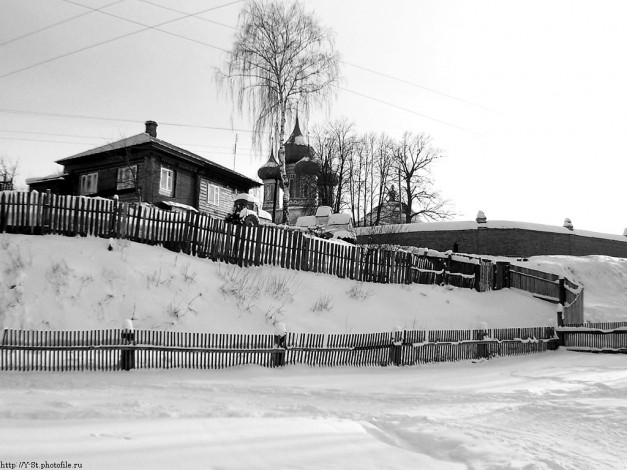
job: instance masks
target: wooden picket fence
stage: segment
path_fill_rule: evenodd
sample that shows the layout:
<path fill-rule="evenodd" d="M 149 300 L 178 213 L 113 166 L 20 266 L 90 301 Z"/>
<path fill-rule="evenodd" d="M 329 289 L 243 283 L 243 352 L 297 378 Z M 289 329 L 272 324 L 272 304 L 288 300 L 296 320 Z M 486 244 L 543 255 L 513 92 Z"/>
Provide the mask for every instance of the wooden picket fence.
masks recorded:
<path fill-rule="evenodd" d="M 547 273 L 518 265 L 513 264 L 509 266 L 509 287 L 520 289 L 531 293 L 535 296 L 544 300 L 550 301 L 561 305 L 563 310 L 563 322 L 566 324 L 578 324 L 584 322 L 584 289 L 568 279 L 551 273 Z"/>
<path fill-rule="evenodd" d="M 569 350 L 588 352 L 609 353 L 627 353 L 627 322 L 608 322 L 604 323 L 589 323 L 573 325 L 558 328 L 557 332 L 560 338 L 561 344 Z"/>
<path fill-rule="evenodd" d="M 191 369 L 217 369 L 252 364 L 268 367 L 302 364 L 313 366 L 407 366 L 435 362 L 488 359 L 492 357 L 537 353 L 557 348 L 558 340 L 552 327 L 476 330 L 400 331 L 366 334 L 308 334 L 288 333 L 283 336 L 263 334 L 234 334 L 188 333 L 143 330 L 39 331 L 5 329 L 0 344 L 0 370 L 29 371 L 58 371 L 154 369 L 184 368 Z"/>
<path fill-rule="evenodd" d="M 479 290 L 491 290 L 493 265 L 489 262 L 455 255 L 419 255 L 405 251 L 352 245 L 313 237 L 293 228 L 282 226 L 247 227 L 228 223 L 205 214 L 189 212 L 185 214 L 160 210 L 154 206 L 122 203 L 117 200 L 76 196 L 62 196 L 35 192 L 0 192 L 0 232 L 34 234 L 51 234 L 69 236 L 92 236 L 108 238 L 121 238 L 152 245 L 157 245 L 203 258 L 246 266 L 275 265 L 283 268 L 329 274 L 358 281 L 405 284 L 415 283 L 430 284 L 444 284 Z"/>

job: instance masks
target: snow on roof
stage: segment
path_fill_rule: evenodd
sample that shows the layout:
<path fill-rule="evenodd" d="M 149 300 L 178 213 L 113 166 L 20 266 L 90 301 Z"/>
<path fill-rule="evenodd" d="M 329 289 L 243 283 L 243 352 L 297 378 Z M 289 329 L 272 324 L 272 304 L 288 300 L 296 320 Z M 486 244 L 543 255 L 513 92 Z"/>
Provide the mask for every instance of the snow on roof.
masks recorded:
<path fill-rule="evenodd" d="M 187 157 L 201 164 L 209 165 L 235 175 L 257 185 L 262 185 L 259 182 L 244 175 L 184 149 L 163 140 L 153 137 L 146 133 L 142 133 L 137 135 L 126 138 L 67 157 L 57 160 L 56 163 L 63 165 L 73 160 L 88 156 L 130 147 L 143 144 L 152 143 Z"/>
<path fill-rule="evenodd" d="M 234 200 L 245 200 L 249 202 L 253 202 L 259 204 L 257 205 L 261 205 L 259 199 L 252 195 L 247 193 L 241 193 L 236 195 Z"/>
<path fill-rule="evenodd" d="M 174 201 L 164 200 L 160 202 L 161 204 L 175 208 L 177 208 L 194 212 L 198 212 L 198 210 L 192 206 L 185 204 L 176 202 Z"/>
<path fill-rule="evenodd" d="M 57 180 L 63 180 L 69 174 L 63 173 L 54 173 L 56 174 L 49 175 L 42 177 L 38 177 L 28 178 L 25 180 L 26 184 L 30 185 L 36 183 L 40 183 L 52 181 Z"/>
<path fill-rule="evenodd" d="M 406 224 L 387 225 L 376 227 L 360 227 L 356 229 L 358 235 L 385 234 L 398 233 L 443 231 L 464 230 L 507 229 L 518 229 L 542 232 L 548 232 L 562 234 L 573 234 L 586 237 L 599 238 L 627 242 L 627 237 L 615 234 L 608 234 L 590 231 L 576 229 L 570 230 L 565 227 L 524 222 L 497 220 L 489 220 L 485 223 L 480 224 L 475 221 L 430 222 Z"/>
<path fill-rule="evenodd" d="M 335 213 L 337 214 L 333 214 L 329 217 L 329 221 L 328 224 L 331 225 L 344 225 L 350 223 L 351 219 L 351 215 L 350 214 L 342 213 Z"/>

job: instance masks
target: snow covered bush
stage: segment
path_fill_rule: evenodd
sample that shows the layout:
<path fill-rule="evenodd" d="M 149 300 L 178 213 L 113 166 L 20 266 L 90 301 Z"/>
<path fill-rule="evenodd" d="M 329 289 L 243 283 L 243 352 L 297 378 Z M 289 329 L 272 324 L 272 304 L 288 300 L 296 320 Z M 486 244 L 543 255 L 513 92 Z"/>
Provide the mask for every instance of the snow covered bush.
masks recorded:
<path fill-rule="evenodd" d="M 348 293 L 351 298 L 358 300 L 364 300 L 373 295 L 374 291 L 370 287 L 366 286 L 364 282 L 357 282 L 349 289 Z"/>
<path fill-rule="evenodd" d="M 328 295 L 320 296 L 312 307 L 312 311 L 316 312 L 325 311 L 330 311 L 333 307 L 332 303 L 333 297 Z"/>

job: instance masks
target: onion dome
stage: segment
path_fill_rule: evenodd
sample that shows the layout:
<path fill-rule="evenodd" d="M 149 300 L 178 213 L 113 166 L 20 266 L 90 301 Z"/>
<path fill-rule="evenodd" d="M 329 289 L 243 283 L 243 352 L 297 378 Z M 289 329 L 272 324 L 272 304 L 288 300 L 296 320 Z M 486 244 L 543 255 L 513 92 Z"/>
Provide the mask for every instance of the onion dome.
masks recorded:
<path fill-rule="evenodd" d="M 321 170 L 320 162 L 308 156 L 298 160 L 294 167 L 295 174 L 298 176 L 320 176 Z"/>
<path fill-rule="evenodd" d="M 273 154 L 272 150 L 270 156 L 266 163 L 260 167 L 258 171 L 258 175 L 261 180 L 271 180 L 280 179 L 280 168 Z"/>
<path fill-rule="evenodd" d="M 303 158 L 313 156 L 313 150 L 307 143 L 300 129 L 298 117 L 297 117 L 294 129 L 292 133 L 285 143 L 285 163 L 288 164 L 296 163 Z"/>

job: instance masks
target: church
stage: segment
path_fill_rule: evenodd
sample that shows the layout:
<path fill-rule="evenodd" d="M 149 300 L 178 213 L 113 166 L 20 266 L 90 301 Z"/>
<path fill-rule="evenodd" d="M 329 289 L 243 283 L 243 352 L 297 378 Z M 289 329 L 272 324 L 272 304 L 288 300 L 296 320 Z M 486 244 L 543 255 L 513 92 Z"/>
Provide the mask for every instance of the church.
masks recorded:
<path fill-rule="evenodd" d="M 293 131 L 285 143 L 285 154 L 286 172 L 289 183 L 290 198 L 289 215 L 289 224 L 293 225 L 299 216 L 314 214 L 318 205 L 318 183 L 320 172 L 320 163 L 316 157 L 315 151 L 307 142 L 300 128 L 299 121 L 297 116 Z M 263 182 L 264 193 L 263 198 L 263 209 L 271 214 L 274 222 L 282 223 L 282 199 L 280 191 L 280 166 L 272 151 L 267 162 L 258 169 L 258 176 Z"/>

